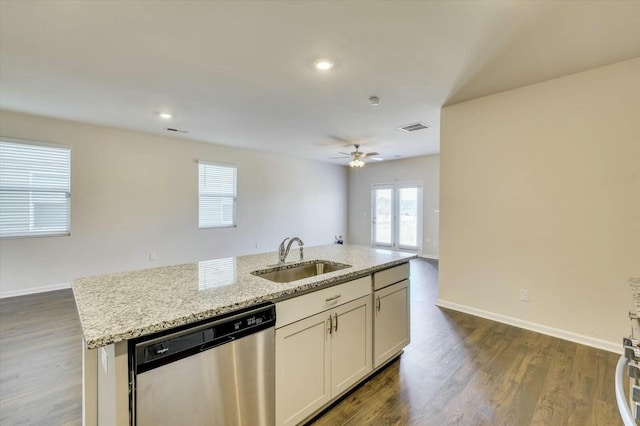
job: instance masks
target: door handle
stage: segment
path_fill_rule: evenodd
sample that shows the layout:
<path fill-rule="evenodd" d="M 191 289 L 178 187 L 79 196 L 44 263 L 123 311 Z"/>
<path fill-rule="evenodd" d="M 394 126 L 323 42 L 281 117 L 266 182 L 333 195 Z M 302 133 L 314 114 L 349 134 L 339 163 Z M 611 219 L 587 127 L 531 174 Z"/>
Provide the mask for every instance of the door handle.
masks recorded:
<path fill-rule="evenodd" d="M 334 314 L 335 320 L 334 332 L 337 332 L 338 330 L 338 317 L 337 313 Z"/>
<path fill-rule="evenodd" d="M 333 324 L 332 320 L 332 316 L 330 314 L 328 321 L 329 322 L 328 331 L 330 335 L 332 334 Z"/>
<path fill-rule="evenodd" d="M 376 310 L 379 312 L 381 308 L 381 303 L 380 296 L 377 296 L 376 301 Z"/>

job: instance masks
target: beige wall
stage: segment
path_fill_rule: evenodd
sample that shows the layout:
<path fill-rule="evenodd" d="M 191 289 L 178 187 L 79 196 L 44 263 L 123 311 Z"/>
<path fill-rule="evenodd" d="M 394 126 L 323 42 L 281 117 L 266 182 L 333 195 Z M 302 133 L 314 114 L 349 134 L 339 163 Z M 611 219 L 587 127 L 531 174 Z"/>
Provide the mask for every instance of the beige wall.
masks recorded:
<path fill-rule="evenodd" d="M 349 178 L 349 216 L 347 241 L 354 244 L 371 245 L 371 193 L 373 184 L 404 182 L 422 182 L 423 188 L 423 222 L 422 255 L 430 257 L 437 257 L 439 246 L 438 240 L 439 220 L 439 215 L 436 211 L 439 207 L 439 154 L 377 163 L 370 163 L 361 169 L 350 169 Z"/>
<path fill-rule="evenodd" d="M 331 243 L 335 234 L 346 233 L 347 211 L 347 172 L 344 167 L 215 145 L 39 117 L 0 110 L 0 132 L 1 136 L 69 145 L 72 149 L 71 237 L 4 239 L 0 241 L 0 292 L 4 296 L 69 282 L 75 277 L 252 253 L 275 251 L 282 238 L 297 235 L 308 245 Z M 197 159 L 237 164 L 238 168 L 238 228 L 198 230 Z M 150 252 L 157 254 L 157 261 L 149 261 Z"/>
<path fill-rule="evenodd" d="M 611 344 L 618 348 L 620 339 L 629 329 L 630 294 L 627 282 L 629 276 L 640 276 L 640 63 L 639 59 L 628 61 L 509 91 L 444 108 L 441 117 L 441 167 L 440 300 L 573 334 L 578 337 Z M 519 302 L 519 289 L 531 290 L 531 303 Z"/>

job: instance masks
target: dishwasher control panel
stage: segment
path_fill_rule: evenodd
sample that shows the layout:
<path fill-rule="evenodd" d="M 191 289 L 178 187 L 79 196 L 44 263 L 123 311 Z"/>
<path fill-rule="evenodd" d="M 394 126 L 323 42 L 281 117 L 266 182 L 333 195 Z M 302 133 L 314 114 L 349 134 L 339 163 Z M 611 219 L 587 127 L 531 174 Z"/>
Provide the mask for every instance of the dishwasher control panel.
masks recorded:
<path fill-rule="evenodd" d="M 274 327 L 276 317 L 274 304 L 268 304 L 261 307 L 228 314 L 189 326 L 183 327 L 178 331 L 172 330 L 130 342 L 134 347 L 134 358 L 133 362 L 136 373 L 140 373 L 177 360 L 218 346 L 270 327 Z"/>

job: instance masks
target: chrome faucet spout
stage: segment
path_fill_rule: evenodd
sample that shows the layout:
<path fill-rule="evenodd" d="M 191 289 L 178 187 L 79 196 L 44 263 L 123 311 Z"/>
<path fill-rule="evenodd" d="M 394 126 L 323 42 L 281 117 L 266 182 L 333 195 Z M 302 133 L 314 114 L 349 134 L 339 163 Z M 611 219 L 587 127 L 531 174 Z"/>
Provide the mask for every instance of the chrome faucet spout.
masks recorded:
<path fill-rule="evenodd" d="M 288 253 L 289 249 L 287 248 L 285 254 L 285 245 L 288 239 L 290 238 L 286 238 L 280 243 L 279 248 L 279 263 L 285 263 L 285 259 Z"/>
<path fill-rule="evenodd" d="M 302 240 L 298 237 L 294 237 L 290 239 L 289 238 L 285 238 L 280 245 L 279 250 L 279 263 L 284 264 L 291 248 L 292 244 L 297 241 L 300 251 L 300 260 L 302 261 L 304 258 L 303 248 L 304 244 Z M 290 240 L 285 249 L 285 244 L 287 240 Z"/>

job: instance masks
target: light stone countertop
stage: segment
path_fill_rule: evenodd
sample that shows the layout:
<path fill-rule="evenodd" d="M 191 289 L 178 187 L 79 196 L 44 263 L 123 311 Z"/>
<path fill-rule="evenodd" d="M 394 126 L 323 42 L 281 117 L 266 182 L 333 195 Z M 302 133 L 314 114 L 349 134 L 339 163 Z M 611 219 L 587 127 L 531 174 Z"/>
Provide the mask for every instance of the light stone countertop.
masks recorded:
<path fill-rule="evenodd" d="M 353 245 L 330 245 L 304 248 L 305 261 L 318 259 L 348 264 L 349 268 L 287 283 L 277 283 L 252 275 L 252 271 L 268 268 L 277 262 L 277 252 L 213 260 L 127 272 L 80 278 L 73 281 L 72 287 L 87 348 L 91 349 L 172 328 L 249 306 L 317 288 L 330 286 L 408 261 L 416 255 Z M 297 249 L 292 249 L 287 260 L 297 259 L 299 255 Z"/>
<path fill-rule="evenodd" d="M 633 301 L 636 308 L 636 313 L 640 315 L 640 277 L 629 277 L 629 284 L 631 289 Z"/>

